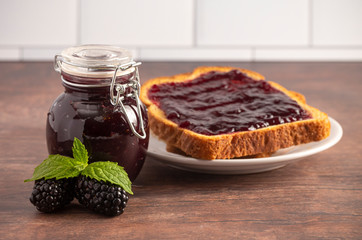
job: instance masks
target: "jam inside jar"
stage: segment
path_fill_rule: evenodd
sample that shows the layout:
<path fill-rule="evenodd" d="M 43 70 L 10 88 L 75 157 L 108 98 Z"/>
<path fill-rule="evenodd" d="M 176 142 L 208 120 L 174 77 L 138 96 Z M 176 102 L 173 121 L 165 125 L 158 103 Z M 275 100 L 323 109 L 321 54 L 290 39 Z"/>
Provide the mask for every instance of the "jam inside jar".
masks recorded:
<path fill-rule="evenodd" d="M 127 50 L 116 47 L 101 45 L 83 45 L 64 50 L 61 54 L 56 56 L 55 65 L 56 71 L 60 72 L 65 91 L 55 100 L 48 113 L 46 127 L 46 137 L 49 154 L 59 154 L 72 157 L 72 148 L 74 137 L 80 139 L 87 148 L 89 156 L 89 163 L 97 161 L 111 161 L 116 162 L 126 170 L 131 181 L 135 180 L 143 165 L 146 155 L 149 139 L 149 131 L 146 107 L 138 100 L 139 88 L 138 63 L 134 62 L 130 54 Z"/>

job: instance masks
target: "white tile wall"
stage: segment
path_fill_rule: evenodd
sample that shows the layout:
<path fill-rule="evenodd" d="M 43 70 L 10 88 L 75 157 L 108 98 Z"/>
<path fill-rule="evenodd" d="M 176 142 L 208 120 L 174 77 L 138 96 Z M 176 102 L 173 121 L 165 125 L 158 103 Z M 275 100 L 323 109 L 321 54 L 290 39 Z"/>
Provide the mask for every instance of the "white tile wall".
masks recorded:
<path fill-rule="evenodd" d="M 46 47 L 38 47 L 24 48 L 22 52 L 22 55 L 24 59 L 28 60 L 41 61 L 51 59 L 53 59 L 55 55 L 61 52 L 64 47 L 65 49 L 66 47 L 65 45 L 62 49 L 61 47 L 55 48 L 57 47 L 52 48 Z"/>
<path fill-rule="evenodd" d="M 226 48 L 203 48 L 197 47 L 199 48 L 159 48 L 145 49 L 141 49 L 139 58 L 146 61 L 161 61 L 165 59 L 173 61 L 207 61 L 211 59 L 215 60 L 224 61 L 252 61 L 252 50 L 247 48 L 244 49 L 240 48 L 235 49 L 233 48 L 228 49 Z"/>
<path fill-rule="evenodd" d="M 194 20 L 193 0 L 135 0 L 131 1 L 127 0 L 81 0 L 81 43 L 103 43 L 120 45 L 125 46 L 150 47 L 157 46 L 157 47 L 166 46 L 191 46 L 193 41 L 193 33 L 192 31 Z"/>
<path fill-rule="evenodd" d="M 55 1 L 39 0 L 0 0 L 0 61 L 24 61 L 52 60 L 55 54 L 68 46 L 90 43 L 114 44 L 130 49 L 138 60 L 153 61 L 362 61 L 362 0 L 190 0 L 77 0 L 59 0 Z"/>
<path fill-rule="evenodd" d="M 308 44 L 308 0 L 275 0 L 271 1 L 259 0 L 199 0 L 197 3 L 197 45 L 202 46 L 278 46 L 302 46 Z"/>
<path fill-rule="evenodd" d="M 313 44 L 317 46 L 362 46 L 362 0 L 314 0 L 313 9 L 313 17 L 314 21 L 313 30 Z"/>
<path fill-rule="evenodd" d="M 318 61 L 362 61 L 362 48 L 351 49 L 327 48 L 282 48 L 284 49 L 276 48 L 258 48 L 255 52 L 255 59 L 262 61 L 286 61 L 284 60 L 293 61 L 311 61 L 309 60 Z"/>
<path fill-rule="evenodd" d="M 5 60 L 16 61 L 20 59 L 21 59 L 21 53 L 20 49 L 16 48 L 0 48 L 0 60 Z"/>
<path fill-rule="evenodd" d="M 0 30 L 1 34 L 0 41 L 0 46 L 12 46 L 16 47 L 43 46 L 72 45 L 77 43 L 77 25 L 76 23 L 78 11 L 77 6 L 77 2 L 72 0 L 53 1 L 43 0 L 33 0 L 29 1 L 25 0 L 0 0 Z"/>

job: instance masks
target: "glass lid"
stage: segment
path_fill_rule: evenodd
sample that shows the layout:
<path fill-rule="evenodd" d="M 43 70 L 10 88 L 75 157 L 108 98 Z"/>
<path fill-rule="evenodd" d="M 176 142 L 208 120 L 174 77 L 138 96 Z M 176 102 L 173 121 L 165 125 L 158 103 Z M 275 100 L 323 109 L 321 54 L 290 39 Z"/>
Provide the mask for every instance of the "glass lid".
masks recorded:
<path fill-rule="evenodd" d="M 132 55 L 128 50 L 116 46 L 102 45 L 81 45 L 68 48 L 62 51 L 61 54 L 55 56 L 55 70 L 59 72 L 64 72 L 73 75 L 87 77 L 111 77 L 117 67 L 122 66 L 132 65 L 133 62 Z M 134 71 L 134 67 L 129 68 L 125 67 L 126 71 L 117 71 L 118 76 L 130 73 Z"/>

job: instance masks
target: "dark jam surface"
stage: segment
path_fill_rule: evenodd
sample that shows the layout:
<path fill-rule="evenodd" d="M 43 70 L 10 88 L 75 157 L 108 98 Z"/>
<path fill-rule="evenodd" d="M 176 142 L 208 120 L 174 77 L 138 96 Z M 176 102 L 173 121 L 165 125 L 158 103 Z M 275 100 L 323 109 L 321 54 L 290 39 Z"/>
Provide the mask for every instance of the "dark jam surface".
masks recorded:
<path fill-rule="evenodd" d="M 123 113 L 119 111 L 114 111 L 114 107 L 110 104 L 109 87 L 84 88 L 79 88 L 68 86 L 64 83 L 65 92 L 58 97 L 51 107 L 48 114 L 46 130 L 48 150 L 49 154 L 59 154 L 72 157 L 72 148 L 74 136 L 84 143 L 88 151 L 90 157 L 88 162 L 103 161 L 113 161 L 124 167 L 132 182 L 137 177 L 144 163 L 148 146 L 149 135 L 148 122 L 146 109 L 142 104 L 142 116 L 146 129 L 147 135 L 146 139 L 140 139 L 132 133 Z M 124 102 L 127 114 L 137 130 L 138 128 L 138 117 L 135 100 L 129 99 Z M 69 77 L 68 81 L 74 80 Z"/>
<path fill-rule="evenodd" d="M 150 100 L 164 111 L 168 119 L 178 124 L 181 128 L 185 128 L 204 135 L 214 135 L 253 130 L 270 126 L 302 120 L 311 118 L 310 114 L 300 107 L 298 103 L 282 92 L 274 88 L 267 82 L 263 80 L 257 81 L 250 78 L 238 70 L 233 70 L 229 72 L 211 72 L 204 74 L 197 78 L 189 81 L 177 83 L 169 83 L 154 85 L 149 89 L 148 96 Z"/>

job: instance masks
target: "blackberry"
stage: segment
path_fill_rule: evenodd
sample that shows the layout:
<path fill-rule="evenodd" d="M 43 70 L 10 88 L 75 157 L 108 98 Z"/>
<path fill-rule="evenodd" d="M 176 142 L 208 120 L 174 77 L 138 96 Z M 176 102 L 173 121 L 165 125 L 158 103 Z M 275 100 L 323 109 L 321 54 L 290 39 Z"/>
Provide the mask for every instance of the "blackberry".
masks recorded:
<path fill-rule="evenodd" d="M 36 180 L 33 189 L 32 193 L 29 199 L 30 201 L 39 211 L 48 213 L 53 212 L 63 207 L 71 202 L 74 198 L 74 190 L 75 178 L 63 179 L 58 180 L 54 179 L 50 179 L 46 180 L 42 179 L 40 180 Z"/>
<path fill-rule="evenodd" d="M 78 199 L 79 203 L 83 205 L 87 208 L 96 212 L 111 216 L 115 216 L 119 215 L 123 213 L 126 206 L 128 200 L 128 196 L 124 189 L 117 185 L 102 181 L 99 181 L 82 175 L 78 177 L 78 181 L 75 188 L 75 197 Z"/>

